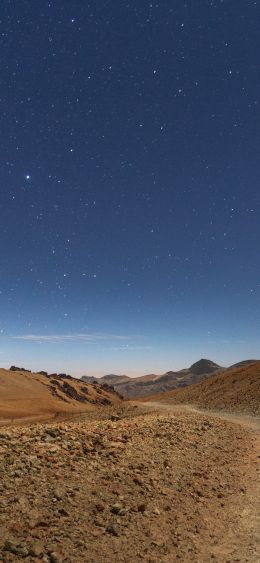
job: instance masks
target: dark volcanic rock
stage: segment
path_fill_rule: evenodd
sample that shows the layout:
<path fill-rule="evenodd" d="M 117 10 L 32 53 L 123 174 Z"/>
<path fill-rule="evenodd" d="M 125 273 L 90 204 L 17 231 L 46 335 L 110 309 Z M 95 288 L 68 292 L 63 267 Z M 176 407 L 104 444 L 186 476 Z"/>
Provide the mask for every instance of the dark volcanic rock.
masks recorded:
<path fill-rule="evenodd" d="M 31 370 L 30 370 L 12 365 L 9 369 L 11 370 L 9 371 L 21 371 L 31 373 Z"/>
<path fill-rule="evenodd" d="M 61 387 L 62 387 L 63 393 L 64 391 L 66 395 L 71 398 L 81 402 L 86 402 L 86 397 L 84 396 L 79 395 L 79 394 L 76 389 L 66 382 L 64 382 Z"/>

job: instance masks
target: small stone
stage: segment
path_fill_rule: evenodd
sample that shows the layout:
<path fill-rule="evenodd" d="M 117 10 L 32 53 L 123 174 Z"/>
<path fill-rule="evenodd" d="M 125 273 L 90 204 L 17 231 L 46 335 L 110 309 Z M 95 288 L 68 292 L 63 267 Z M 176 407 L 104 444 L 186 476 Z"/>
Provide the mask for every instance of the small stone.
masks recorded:
<path fill-rule="evenodd" d="M 14 554 L 17 554 L 17 547 L 14 543 L 9 540 L 6 540 L 4 545 L 3 548 L 4 551 L 7 551 Z"/>
<path fill-rule="evenodd" d="M 30 548 L 29 552 L 29 556 L 30 555 L 33 557 L 39 557 L 43 552 L 43 547 L 40 543 L 36 543 Z"/>
<path fill-rule="evenodd" d="M 159 509 L 158 508 L 154 508 L 153 510 L 153 514 L 158 515 L 160 515 L 161 514 Z"/>
<path fill-rule="evenodd" d="M 62 489 L 58 488 L 56 490 L 55 488 L 54 494 L 54 498 L 58 500 L 62 500 L 64 497 L 64 491 Z"/>
<path fill-rule="evenodd" d="M 51 453 L 59 453 L 60 449 L 60 447 L 56 445 L 52 445 L 54 446 L 50 446 L 48 450 Z"/>
<path fill-rule="evenodd" d="M 62 508 L 58 510 L 59 514 L 62 516 L 69 516 L 69 514 L 66 509 Z"/>
<path fill-rule="evenodd" d="M 98 528 L 102 528 L 104 527 L 104 523 L 100 518 L 96 517 L 93 522 L 95 526 L 100 527 Z"/>
<path fill-rule="evenodd" d="M 117 537 L 119 536 L 119 531 L 118 527 L 114 524 L 111 524 L 106 527 L 106 531 L 110 534 Z"/>
<path fill-rule="evenodd" d="M 164 542 L 163 541 L 153 540 L 151 543 L 152 546 L 158 547 L 162 547 L 164 546 Z"/>
<path fill-rule="evenodd" d="M 18 547 L 16 551 L 16 554 L 22 557 L 23 558 L 28 556 L 29 555 L 29 551 L 25 546 L 23 547 Z"/>
<path fill-rule="evenodd" d="M 134 476 L 133 482 L 138 485 L 142 487 L 144 484 L 144 483 L 143 479 L 138 476 L 136 476 L 135 478 Z"/>
<path fill-rule="evenodd" d="M 112 507 L 111 505 L 111 509 L 110 509 L 113 514 L 120 514 L 121 509 L 122 511 L 122 507 L 119 503 L 115 503 Z"/>
<path fill-rule="evenodd" d="M 145 504 L 140 504 L 138 507 L 138 512 L 144 513 L 146 511 L 147 507 L 147 505 Z"/>
<path fill-rule="evenodd" d="M 123 443 L 119 441 L 112 441 L 110 442 L 109 443 L 109 447 L 114 448 L 119 448 L 117 449 L 124 448 L 124 443 Z"/>
<path fill-rule="evenodd" d="M 55 438 L 59 436 L 60 434 L 59 430 L 50 428 L 45 430 L 46 434 L 47 434 L 52 437 Z"/>
<path fill-rule="evenodd" d="M 62 563 L 62 559 L 60 557 L 57 552 L 51 552 L 49 555 L 50 562 L 53 563 Z"/>
<path fill-rule="evenodd" d="M 10 435 L 4 433 L 0 433 L 0 438 L 1 440 L 5 440 L 10 441 L 11 439 Z"/>
<path fill-rule="evenodd" d="M 97 512 L 103 512 L 105 509 L 105 505 L 101 502 L 99 502 L 95 504 L 95 508 Z"/>

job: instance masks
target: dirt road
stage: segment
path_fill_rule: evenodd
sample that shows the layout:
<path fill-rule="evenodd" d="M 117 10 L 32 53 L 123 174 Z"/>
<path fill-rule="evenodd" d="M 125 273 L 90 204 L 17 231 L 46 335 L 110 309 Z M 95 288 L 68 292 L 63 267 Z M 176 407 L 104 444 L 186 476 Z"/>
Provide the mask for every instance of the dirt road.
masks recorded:
<path fill-rule="evenodd" d="M 191 412 L 209 416 L 210 417 L 217 418 L 238 424 L 244 427 L 250 428 L 260 432 L 260 417 L 253 416 L 237 413 L 230 413 L 223 411 L 203 410 L 191 405 L 187 404 L 178 405 L 172 404 L 165 402 L 146 401 L 143 405 L 149 407 L 158 411 L 164 411 L 166 410 L 173 413 L 178 413 L 182 410 L 187 412 Z"/>
<path fill-rule="evenodd" d="M 108 419 L 68 421 L 0 429 L 0 560 L 5 563 L 25 561 L 31 563 L 134 563 L 141 561 L 152 563 L 207 563 L 211 560 L 215 563 L 260 563 L 259 538 L 259 433 L 252 426 L 221 418 L 215 414 L 202 412 L 181 406 L 143 405 L 126 405 L 110 413 Z"/>
<path fill-rule="evenodd" d="M 230 519 L 239 517 L 237 529 L 232 531 L 230 529 L 223 538 L 221 550 L 222 548 L 224 552 L 228 548 L 228 544 L 236 543 L 245 550 L 244 559 L 240 557 L 239 561 L 251 561 L 249 554 L 250 550 L 250 544 L 255 542 L 256 550 L 255 556 L 253 556 L 252 561 L 260 561 L 260 461 L 260 417 L 255 417 L 238 413 L 231 414 L 221 411 L 203 411 L 191 405 L 175 405 L 159 402 L 146 402 L 145 405 L 159 412 L 168 412 L 175 416 L 179 416 L 180 412 L 195 413 L 201 416 L 206 416 L 212 420 L 223 420 L 250 431 L 249 440 L 253 439 L 252 450 L 246 459 L 241 459 L 241 468 L 242 474 L 246 466 L 247 471 L 243 474 L 248 476 L 245 480 L 246 492 L 242 502 L 229 507 L 230 513 Z M 248 546 L 248 555 L 246 555 L 245 546 Z"/>

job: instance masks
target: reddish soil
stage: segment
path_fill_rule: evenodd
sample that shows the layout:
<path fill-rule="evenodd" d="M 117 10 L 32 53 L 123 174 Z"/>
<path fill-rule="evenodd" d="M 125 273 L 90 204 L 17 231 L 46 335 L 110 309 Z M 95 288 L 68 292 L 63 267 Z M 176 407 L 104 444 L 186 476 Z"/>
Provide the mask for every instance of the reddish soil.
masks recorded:
<path fill-rule="evenodd" d="M 259 433 L 241 416 L 238 421 L 226 420 L 214 414 L 189 410 L 184 406 L 144 405 L 137 406 L 125 404 L 115 409 L 94 415 L 85 415 L 81 420 L 1 429 L 0 440 L 0 561 L 38 563 L 134 563 L 140 561 L 152 563 L 197 562 L 256 563 L 260 561 L 259 538 Z"/>

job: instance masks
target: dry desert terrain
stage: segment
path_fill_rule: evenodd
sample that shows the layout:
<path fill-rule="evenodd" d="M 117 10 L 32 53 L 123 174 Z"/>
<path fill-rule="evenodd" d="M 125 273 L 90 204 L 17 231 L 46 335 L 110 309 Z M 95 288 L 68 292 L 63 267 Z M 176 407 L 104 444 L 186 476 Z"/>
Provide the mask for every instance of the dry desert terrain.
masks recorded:
<path fill-rule="evenodd" d="M 241 413 L 237 405 L 234 413 L 201 410 L 190 405 L 169 403 L 153 398 L 148 403 L 122 401 L 106 391 L 110 405 L 91 404 L 83 413 L 67 412 L 67 420 L 54 419 L 52 412 L 48 421 L 11 420 L 0 428 L 0 558 L 4 563 L 25 561 L 31 563 L 135 563 L 141 561 L 152 563 L 196 562 L 257 563 L 260 559 L 259 517 L 260 513 L 259 466 L 260 455 L 259 418 Z M 95 387 L 90 393 L 96 394 Z"/>

